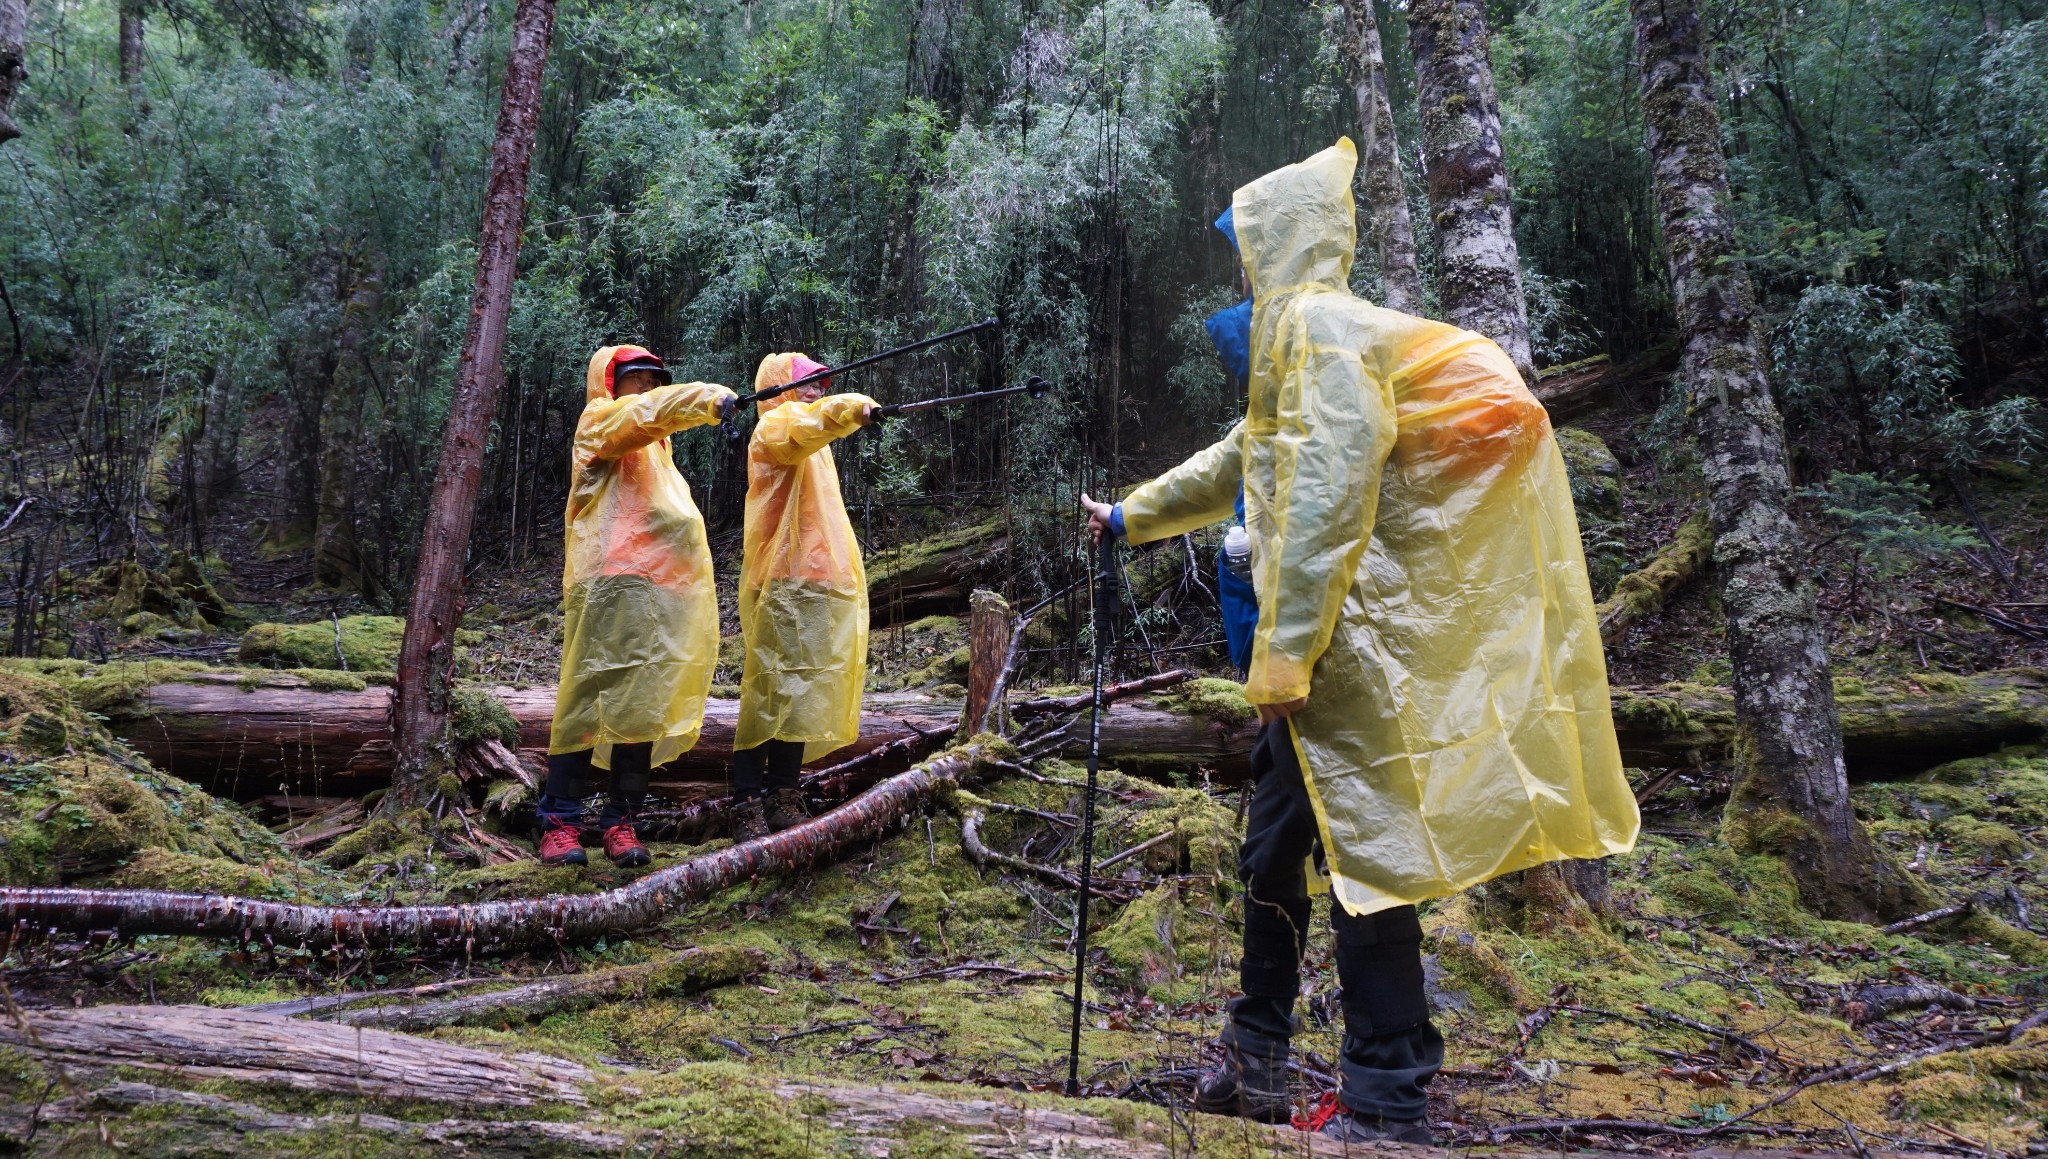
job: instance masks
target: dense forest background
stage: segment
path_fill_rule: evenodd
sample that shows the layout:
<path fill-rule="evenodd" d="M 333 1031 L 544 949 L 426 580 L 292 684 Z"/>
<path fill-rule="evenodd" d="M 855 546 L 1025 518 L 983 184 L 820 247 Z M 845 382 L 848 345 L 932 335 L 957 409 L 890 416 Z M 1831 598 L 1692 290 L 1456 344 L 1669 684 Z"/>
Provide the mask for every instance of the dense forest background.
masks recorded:
<path fill-rule="evenodd" d="M 1358 130 L 1333 5 L 1269 0 L 1008 4 L 967 1 L 564 5 L 549 67 L 508 357 L 472 565 L 548 573 L 588 351 L 608 341 L 645 342 L 686 375 L 745 387 L 761 354 L 794 347 L 833 362 L 994 315 L 1001 340 L 944 348 L 846 384 L 891 401 L 1039 373 L 1058 385 L 1050 405 L 988 408 L 893 426 L 840 456 L 871 551 L 997 516 L 1014 538 L 1011 595 L 1035 598 L 1074 575 L 1076 493 L 1143 479 L 1217 433 L 1239 405 L 1198 324 L 1237 294 L 1231 253 L 1209 225 L 1237 184 Z M 263 592 L 317 582 L 374 608 L 401 610 L 460 343 L 509 5 L 382 0 L 302 7 L 285 0 L 33 5 L 19 139 L 0 153 L 0 253 L 10 347 L 6 556 L 18 654 L 86 655 L 96 646 L 72 615 L 84 576 L 127 557 L 159 570 L 174 550 Z M 1987 459 L 2022 461 L 2040 444 L 2048 327 L 2048 28 L 2039 3 L 1825 2 L 1720 5 L 1709 12 L 1744 259 L 1756 281 L 1809 515 L 1856 576 L 1962 551 L 2003 576 L 2012 564 L 1969 508 L 1968 469 Z M 1653 368 L 1675 331 L 1652 205 L 1625 6 L 1607 0 L 1541 0 L 1488 7 L 1536 365 L 1553 368 L 1598 355 Z M 1656 373 L 1623 382 L 1625 465 L 1649 464 L 1666 496 L 1689 490 L 1680 396 Z M 1437 284 L 1402 6 L 1378 10 L 1424 278 Z M 740 458 L 716 431 L 678 438 L 677 456 L 717 534 L 737 528 Z M 1621 523 L 1612 553 L 1641 560 L 1669 525 Z M 1378 296 L 1374 255 L 1362 239 L 1355 288 Z"/>

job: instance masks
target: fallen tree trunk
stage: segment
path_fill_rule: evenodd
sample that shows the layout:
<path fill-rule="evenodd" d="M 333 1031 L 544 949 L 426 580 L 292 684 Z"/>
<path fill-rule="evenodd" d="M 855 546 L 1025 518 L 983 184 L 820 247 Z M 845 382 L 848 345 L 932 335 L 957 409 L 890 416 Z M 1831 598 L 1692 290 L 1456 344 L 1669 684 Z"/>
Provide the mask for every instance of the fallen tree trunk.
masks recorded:
<path fill-rule="evenodd" d="M 761 950 L 732 946 L 691 948 L 658 961 L 619 968 L 549 978 L 499 991 L 467 994 L 433 1001 L 317 1011 L 311 1015 L 318 1021 L 391 1030 L 413 1031 L 453 1025 L 500 1025 L 513 1022 L 529 1022 L 557 1012 L 572 1012 L 610 1001 L 667 997 L 694 994 L 733 983 L 766 967 L 766 955 Z"/>
<path fill-rule="evenodd" d="M 159 767 L 229 797 L 276 792 L 280 781 L 317 796 L 367 792 L 389 779 L 389 749 L 383 742 L 388 700 L 383 691 L 319 692 L 292 675 L 283 674 L 247 692 L 227 678 L 151 686 L 129 708 L 109 710 L 110 726 Z M 1937 673 L 1881 685 L 1842 680 L 1838 700 L 1851 775 L 1869 780 L 1908 774 L 1938 763 L 1994 751 L 2003 745 L 2034 742 L 2048 733 L 2048 675 L 2036 669 L 2012 669 L 1961 677 Z M 1721 758 L 1733 737 L 1733 704 L 1727 689 L 1689 685 L 1611 690 L 1625 759 L 1637 767 L 1663 767 Z M 1244 771 L 1256 725 L 1192 715 L 1138 699 L 1104 715 L 1102 740 L 1104 754 L 1125 771 L 1205 765 L 1226 776 Z M 861 777 L 884 772 L 957 725 L 960 704 L 910 692 L 867 696 L 861 741 L 832 755 L 837 768 L 886 748 Z M 708 709 L 703 741 L 683 759 L 657 771 L 654 788 L 665 796 L 719 810 L 736 704 L 714 700 Z M 522 753 L 537 754 L 544 747 L 553 689 L 494 689 L 522 725 Z M 1074 730 L 1060 751 L 1076 755 L 1084 750 L 1086 731 Z M 1071 697 L 1047 700 L 1069 709 Z M 1017 701 L 1015 715 L 1033 712 Z"/>
<path fill-rule="evenodd" d="M 1994 752 L 2006 745 L 2038 742 L 2048 735 L 2048 670 L 2016 668 L 1963 676 L 1934 672 L 1882 684 L 1838 677 L 1835 698 L 1844 740 L 1844 755 L 1851 777 L 1864 781 L 1908 776 L 1940 763 Z M 1636 767 L 1661 767 L 1723 758 L 1737 737 L 1733 698 L 1725 687 L 1676 684 L 1651 689 L 1613 689 L 1614 716 L 1625 762 Z"/>
<path fill-rule="evenodd" d="M 1621 578 L 1609 598 L 1596 608 L 1603 643 L 1611 648 L 1620 643 L 1636 623 L 1659 610 L 1704 570 L 1711 558 L 1714 539 L 1711 523 L 1703 509 L 1682 523 L 1671 542 L 1659 551 L 1644 567 Z"/>
<path fill-rule="evenodd" d="M 412 1100 L 491 1107 L 525 1107 L 554 1103 L 585 1104 L 581 1084 L 593 1076 L 580 1064 L 550 1059 L 545 1067 L 472 1047 L 405 1037 L 383 1031 L 310 1023 L 246 1011 L 189 1006 L 100 1006 L 20 1012 L 18 1019 L 0 1019 L 0 1041 L 15 1050 L 60 1064 L 173 1071 L 188 1077 L 252 1083 L 323 1094 Z"/>
<path fill-rule="evenodd" d="M 1641 388 L 1643 401 L 1653 402 L 1662 396 L 1662 381 L 1678 368 L 1679 352 L 1676 343 L 1664 343 L 1617 365 L 1604 355 L 1539 372 L 1532 390 L 1555 424 L 1561 424 L 1609 404 L 1617 394 L 1628 395 Z"/>
<path fill-rule="evenodd" d="M 110 729 L 159 768 L 234 799 L 282 791 L 318 796 L 359 795 L 388 784 L 392 762 L 388 733 L 390 690 L 323 691 L 288 673 L 278 673 L 252 685 L 241 673 L 198 674 L 139 690 L 127 703 L 102 709 Z M 1104 718 L 1103 748 L 1129 767 L 1149 764 L 1242 766 L 1256 732 L 1251 726 L 1221 724 L 1145 705 L 1126 705 Z M 865 697 L 860 740 L 826 758 L 839 765 L 882 748 L 957 727 L 961 702 L 914 693 L 876 693 Z M 713 698 L 708 704 L 701 739 L 692 751 L 656 771 L 652 788 L 661 795 L 688 801 L 723 791 L 737 716 L 737 701 Z M 519 755 L 543 757 L 554 705 L 554 688 L 489 688 L 520 724 Z"/>
<path fill-rule="evenodd" d="M 919 541 L 875 552 L 866 561 L 871 627 L 878 629 L 936 614 L 958 614 L 968 610 L 973 589 L 1001 581 L 1011 541 L 1004 524 L 999 520 L 965 527 Z"/>
<path fill-rule="evenodd" d="M 745 880 L 805 870 L 859 841 L 875 838 L 974 768 L 982 754 L 976 745 L 948 752 L 885 781 L 854 800 L 804 824 L 651 873 L 623 887 L 596 894 L 429 906 L 319 906 L 169 891 L 56 888 L 0 888 L 0 918 L 10 930 L 86 933 L 111 930 L 124 937 L 153 934 L 269 939 L 286 944 L 367 948 L 410 946 L 424 952 L 475 952 L 535 943 L 577 944 L 648 929 L 681 907 Z"/>

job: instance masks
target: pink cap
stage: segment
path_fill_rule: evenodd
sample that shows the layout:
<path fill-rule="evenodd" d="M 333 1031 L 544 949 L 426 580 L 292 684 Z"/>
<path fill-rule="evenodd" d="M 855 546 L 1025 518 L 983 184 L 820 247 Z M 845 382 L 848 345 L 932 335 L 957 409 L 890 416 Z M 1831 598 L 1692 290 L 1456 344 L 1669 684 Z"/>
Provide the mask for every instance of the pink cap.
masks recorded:
<path fill-rule="evenodd" d="M 792 356 L 790 368 L 792 382 L 806 377 L 817 372 L 829 369 L 828 367 L 811 359 L 803 354 L 799 353 Z M 829 379 L 821 381 L 820 386 L 829 381 Z"/>

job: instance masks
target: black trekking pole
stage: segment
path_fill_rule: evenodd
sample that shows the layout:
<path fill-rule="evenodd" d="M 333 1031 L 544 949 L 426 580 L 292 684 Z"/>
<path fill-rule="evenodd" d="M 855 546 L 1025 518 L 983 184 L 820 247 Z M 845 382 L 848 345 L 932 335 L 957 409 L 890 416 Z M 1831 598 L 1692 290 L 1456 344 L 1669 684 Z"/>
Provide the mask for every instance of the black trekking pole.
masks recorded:
<path fill-rule="evenodd" d="M 1006 396 L 1023 393 L 1035 399 L 1045 397 L 1051 386 L 1041 377 L 1034 375 L 1023 385 L 959 395 L 948 396 L 926 400 L 882 405 L 877 408 L 875 418 L 879 420 L 933 408 L 990 400 Z"/>
<path fill-rule="evenodd" d="M 743 406 L 771 399 L 807 384 L 917 352 L 942 343 L 990 329 L 1000 329 L 1002 323 L 994 317 L 938 335 L 879 352 L 836 367 L 824 368 L 785 384 L 738 395 L 736 405 Z"/>
<path fill-rule="evenodd" d="M 1069 1071 L 1065 1094 L 1079 1096 L 1080 1035 L 1084 1010 L 1084 990 L 1088 948 L 1088 915 L 1092 883 L 1092 867 L 1097 783 L 1100 764 L 1100 739 L 1104 658 L 1114 626 L 1118 603 L 1115 537 L 1105 527 L 1098 541 L 1093 599 L 1093 693 L 1078 882 L 1075 933 L 1075 959 Z"/>

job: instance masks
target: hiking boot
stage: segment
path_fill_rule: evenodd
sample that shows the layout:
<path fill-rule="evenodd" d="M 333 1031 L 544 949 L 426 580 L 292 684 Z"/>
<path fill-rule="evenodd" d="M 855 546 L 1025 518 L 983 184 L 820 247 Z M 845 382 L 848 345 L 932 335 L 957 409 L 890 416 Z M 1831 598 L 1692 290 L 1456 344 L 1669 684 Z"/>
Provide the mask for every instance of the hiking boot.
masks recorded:
<path fill-rule="evenodd" d="M 606 854 L 618 868 L 637 868 L 647 865 L 652 858 L 639 839 L 631 821 L 623 821 L 607 828 L 603 835 L 603 843 Z"/>
<path fill-rule="evenodd" d="M 1204 1113 L 1235 1116 L 1266 1123 L 1287 1123 L 1291 1116 L 1287 1079 L 1287 1047 L 1283 1042 L 1276 1053 L 1264 1054 L 1249 1051 L 1225 1041 L 1218 1064 L 1203 1074 L 1195 1091 L 1194 1108 Z"/>
<path fill-rule="evenodd" d="M 801 791 L 795 788 L 784 788 L 773 791 L 769 796 L 766 811 L 766 822 L 769 829 L 778 832 L 809 821 L 813 819 L 805 804 Z"/>
<path fill-rule="evenodd" d="M 1323 1123 L 1317 1133 L 1345 1143 L 1362 1143 L 1383 1141 L 1434 1146 L 1436 1142 L 1425 1120 L 1397 1120 L 1340 1109 Z"/>
<path fill-rule="evenodd" d="M 735 801 L 731 808 L 729 820 L 732 838 L 736 844 L 766 838 L 771 832 L 764 810 L 763 802 L 759 798 L 749 797 Z"/>
<path fill-rule="evenodd" d="M 546 866 L 587 865 L 587 857 L 581 845 L 580 828 L 574 825 L 556 822 L 546 824 L 539 845 L 539 857 Z"/>

